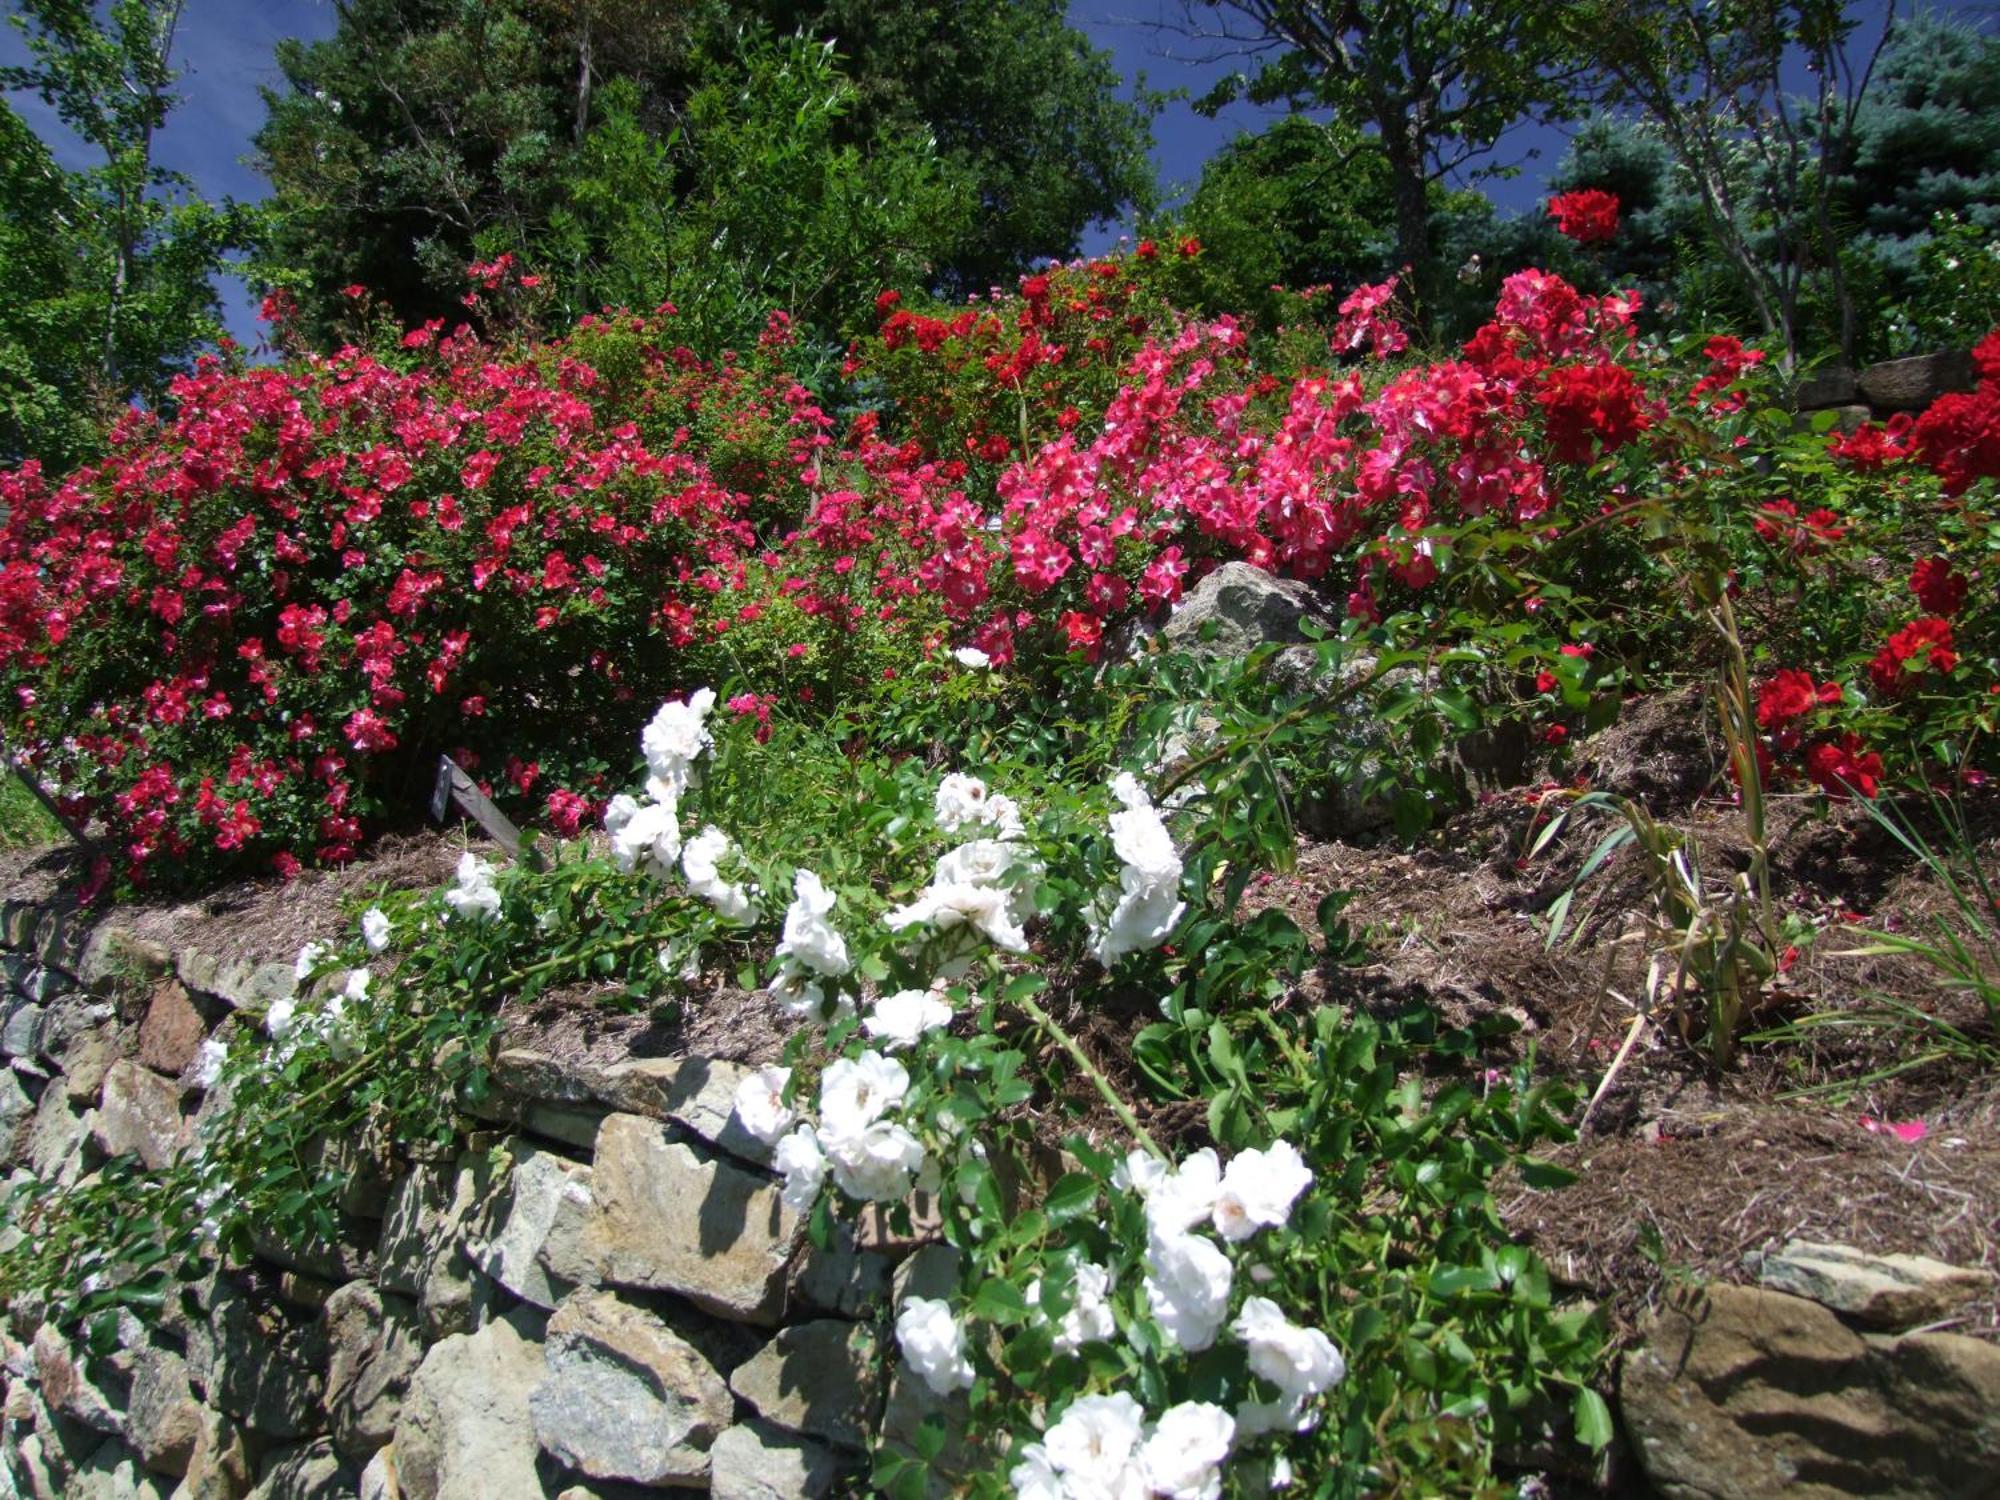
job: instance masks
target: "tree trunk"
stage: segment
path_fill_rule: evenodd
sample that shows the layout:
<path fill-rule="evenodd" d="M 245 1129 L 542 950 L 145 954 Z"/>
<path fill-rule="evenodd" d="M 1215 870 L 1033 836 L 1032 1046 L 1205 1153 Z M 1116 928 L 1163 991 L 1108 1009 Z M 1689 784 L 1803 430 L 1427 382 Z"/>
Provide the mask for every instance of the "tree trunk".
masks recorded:
<path fill-rule="evenodd" d="M 1399 264 L 1405 268 L 1405 286 L 1414 306 L 1419 327 L 1432 329 L 1436 313 L 1426 177 L 1422 157 L 1406 136 L 1407 122 L 1399 119 L 1384 127 L 1383 136 L 1396 218 L 1396 251 Z"/>

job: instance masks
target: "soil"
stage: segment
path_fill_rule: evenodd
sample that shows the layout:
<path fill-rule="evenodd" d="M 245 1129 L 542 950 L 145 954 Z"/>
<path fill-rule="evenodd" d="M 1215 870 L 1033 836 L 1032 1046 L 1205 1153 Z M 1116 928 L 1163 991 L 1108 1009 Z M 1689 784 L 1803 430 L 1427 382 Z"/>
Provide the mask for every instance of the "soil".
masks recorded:
<path fill-rule="evenodd" d="M 1981 1006 L 1909 956 L 1856 955 L 1866 928 L 1920 933 L 1939 921 L 1963 930 L 1940 884 L 1862 807 L 1792 793 L 1770 799 L 1772 903 L 1797 928 L 1800 953 L 1772 982 L 1731 1067 L 1716 1068 L 1698 1015 L 1657 1007 L 1608 1081 L 1646 993 L 1648 958 L 1664 946 L 1640 919 L 1654 905 L 1647 861 L 1631 846 L 1616 853 L 1578 890 L 1563 941 L 1547 945 L 1547 914 L 1611 823 L 1594 810 L 1529 859 L 1535 836 L 1563 802 L 1546 787 L 1489 794 L 1415 848 L 1301 841 L 1294 871 L 1258 880 L 1245 905 L 1284 907 L 1309 931 L 1326 892 L 1350 892 L 1349 924 L 1369 937 L 1365 964 L 1322 969 L 1296 999 L 1388 1013 L 1426 1003 L 1455 1025 L 1506 1015 L 1519 1027 L 1485 1062 L 1488 1067 L 1529 1056 L 1537 1072 L 1570 1080 L 1585 1098 L 1603 1088 L 1577 1141 L 1551 1154 L 1582 1174 L 1569 1189 L 1503 1191 L 1504 1219 L 1570 1287 L 1606 1302 L 1623 1330 L 1672 1282 L 1688 1276 L 1755 1279 L 1745 1259 L 1801 1236 L 2000 1269 L 2000 1045 Z M 387 837 L 354 866 L 120 908 L 119 920 L 166 947 L 191 943 L 225 958 L 290 959 L 305 941 L 336 935 L 380 889 L 444 884 L 466 843 L 462 832 Z M 1631 795 L 1688 844 L 1713 889 L 1750 865 L 1750 843 L 1702 704 L 1683 695 L 1634 703 L 1619 724 L 1577 747 L 1561 783 Z M 792 1024 L 766 997 L 713 976 L 671 1010 L 623 1013 L 588 986 L 546 994 L 509 1016 L 502 1043 L 597 1060 L 694 1052 L 755 1064 L 776 1059 Z M 1134 1098 L 1130 1038 L 1157 1015 L 1138 999 L 1067 1014 L 1084 1051 Z M 1949 1022 L 1981 1049 L 1910 1066 L 1927 1048 L 1916 1026 L 1798 1024 L 1881 1012 L 1886 1000 Z M 1052 1049 L 1041 1072 L 1069 1083 L 1044 1120 L 1052 1137 L 1080 1127 L 1118 1137 L 1116 1119 Z M 74 861 L 60 851 L 0 851 L 0 895 L 46 899 L 58 892 Z M 1204 1142 L 1203 1104 L 1140 1106 L 1147 1129 L 1178 1150 Z M 1973 848 L 1989 872 L 2000 857 L 2000 807 L 1990 798 L 1969 807 Z M 1951 1327 L 2000 1340 L 2000 1299 L 1966 1306 Z M 1867 1121 L 1924 1125 L 1918 1141 L 1868 1128 Z"/>

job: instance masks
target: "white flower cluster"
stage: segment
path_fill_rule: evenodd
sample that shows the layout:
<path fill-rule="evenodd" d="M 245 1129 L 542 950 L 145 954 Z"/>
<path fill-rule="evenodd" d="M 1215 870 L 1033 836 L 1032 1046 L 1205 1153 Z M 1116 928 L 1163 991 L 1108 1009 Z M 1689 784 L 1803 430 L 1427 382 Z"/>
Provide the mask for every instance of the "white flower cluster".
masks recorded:
<path fill-rule="evenodd" d="M 1311 1184 L 1312 1176 L 1295 1147 L 1281 1140 L 1267 1149 L 1241 1151 L 1223 1170 L 1211 1148 L 1194 1153 L 1176 1169 L 1139 1151 L 1130 1155 L 1119 1177 L 1145 1200 L 1149 1234 L 1144 1285 L 1152 1313 L 1174 1344 L 1191 1353 L 1209 1348 L 1227 1318 L 1235 1268 L 1220 1247 L 1195 1231 L 1205 1220 L 1226 1243 L 1242 1244 L 1262 1229 L 1285 1226 L 1295 1201 Z M 1250 1403 L 1236 1412 L 1237 1428 L 1246 1435 L 1309 1424 L 1306 1403 L 1345 1377 L 1344 1361 L 1323 1332 L 1291 1325 L 1271 1299 L 1252 1296 L 1230 1328 L 1247 1345 L 1251 1369 L 1279 1389 L 1279 1403 Z"/>
<path fill-rule="evenodd" d="M 1091 921 L 1094 957 L 1108 969 L 1126 954 L 1158 946 L 1174 928 L 1186 908 L 1178 896 L 1183 866 L 1158 810 L 1130 772 L 1121 772 L 1112 780 L 1111 789 L 1123 808 L 1108 818 L 1114 849 L 1123 864 L 1118 885 L 1103 892 Z"/>
<path fill-rule="evenodd" d="M 1020 875 L 1033 870 L 1033 861 L 1017 844 L 1024 827 L 1018 804 L 1006 796 L 990 793 L 983 780 L 956 772 L 943 778 L 936 794 L 934 812 L 939 829 L 948 834 L 980 833 L 937 859 L 930 883 L 913 901 L 888 912 L 885 921 L 890 930 L 898 932 L 924 924 L 943 934 L 959 929 L 978 934 L 1002 950 L 1023 954 L 1029 948 L 1023 924 L 1032 911 L 1032 897 Z"/>
<path fill-rule="evenodd" d="M 368 968 L 348 971 L 339 990 L 326 997 L 317 1010 L 302 1013 L 297 996 L 285 996 L 270 1004 L 263 1022 L 271 1043 L 265 1058 L 270 1065 L 282 1066 L 304 1042 L 318 1037 L 336 1060 L 345 1061 L 358 1054 L 361 1043 L 346 1013 L 347 1005 L 365 999 L 371 978 Z M 301 980 L 311 977 L 327 951 L 322 944 L 308 943 L 300 952 L 294 971 Z M 203 1073 L 219 1074 L 223 1055 L 204 1052 L 197 1060 Z"/>
<path fill-rule="evenodd" d="M 685 703 L 665 703 L 642 732 L 641 744 L 648 771 L 646 802 L 624 794 L 613 798 L 605 814 L 605 827 L 611 838 L 613 857 L 624 871 L 644 868 L 661 878 L 670 874 L 681 855 L 682 839 L 679 824 L 679 800 L 696 779 L 694 762 L 713 741 L 704 721 L 717 700 L 714 690 L 705 687 L 691 694 Z"/>
<path fill-rule="evenodd" d="M 1139 1500 L 1152 1495 L 1178 1500 L 1217 1500 L 1221 1492 L 1221 1471 L 1237 1432 L 1230 1413 L 1209 1402 L 1187 1402 L 1171 1407 L 1150 1424 L 1140 1403 L 1127 1393 L 1077 1397 L 1039 1442 L 1024 1446 L 1009 1476 L 1019 1500 Z"/>
<path fill-rule="evenodd" d="M 1109 1299 L 1112 1277 L 1107 1267 L 1088 1262 L 1077 1265 L 1073 1282 L 1071 1306 L 1058 1321 L 1052 1343 L 1058 1353 L 1074 1353 L 1087 1342 L 1110 1340 L 1116 1334 L 1116 1325 Z M 1039 1278 L 1029 1285 L 1025 1297 L 1031 1307 L 1041 1308 L 1043 1284 Z"/>
<path fill-rule="evenodd" d="M 817 1127 L 807 1122 L 792 1128 L 797 1115 L 782 1099 L 790 1071 L 771 1067 L 744 1078 L 735 1097 L 735 1117 L 752 1136 L 775 1146 L 774 1165 L 784 1174 L 783 1201 L 801 1213 L 812 1207 L 829 1172 L 840 1191 L 862 1201 L 895 1201 L 905 1197 L 924 1175 L 927 1153 L 912 1131 L 889 1117 L 908 1092 L 910 1079 L 902 1064 L 871 1050 L 855 1058 L 836 1058 L 821 1076 Z"/>
<path fill-rule="evenodd" d="M 826 998 L 825 981 L 845 976 L 853 967 L 843 935 L 831 924 L 831 912 L 838 899 L 815 872 L 800 867 L 794 873 L 794 898 L 786 912 L 781 939 L 774 953 L 781 961 L 780 973 L 770 986 L 770 993 L 794 1015 L 804 1020 L 821 1014 Z"/>
<path fill-rule="evenodd" d="M 466 850 L 457 866 L 454 886 L 445 891 L 444 900 L 455 916 L 468 920 L 490 921 L 498 915 L 501 905 L 501 897 L 494 883 L 495 866 Z"/>
<path fill-rule="evenodd" d="M 941 1300 L 907 1296 L 894 1324 L 903 1357 L 934 1394 L 946 1397 L 956 1390 L 971 1388 L 975 1374 L 967 1356 L 964 1328 L 952 1315 L 948 1304 Z"/>

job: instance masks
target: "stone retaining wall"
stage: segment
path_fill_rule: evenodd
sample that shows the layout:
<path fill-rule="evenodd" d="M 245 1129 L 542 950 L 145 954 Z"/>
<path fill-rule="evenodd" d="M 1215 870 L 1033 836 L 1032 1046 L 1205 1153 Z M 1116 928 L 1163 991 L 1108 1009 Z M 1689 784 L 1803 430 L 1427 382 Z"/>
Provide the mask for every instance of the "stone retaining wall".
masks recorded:
<path fill-rule="evenodd" d="M 1794 408 L 1803 416 L 1822 411 L 1835 411 L 1840 429 L 1850 432 L 1869 420 L 1885 420 L 1899 413 L 1918 413 L 1944 394 L 1973 391 L 1979 375 L 1968 351 L 1946 351 L 1873 364 L 1857 372 L 1844 366 L 1822 367 L 1802 379 L 1794 395 Z"/>
<path fill-rule="evenodd" d="M 286 1500 L 361 1495 L 377 1500 L 520 1500 L 702 1490 L 735 1500 L 817 1496 L 866 1471 L 862 1448 L 879 1423 L 907 1436 L 935 1404 L 924 1388 L 893 1377 L 888 1310 L 906 1287 L 941 1296 L 952 1276 L 948 1253 L 868 1222 L 828 1252 L 810 1245 L 800 1218 L 781 1202 L 766 1148 L 730 1122 L 739 1065 L 691 1057 L 589 1065 L 513 1050 L 494 1060 L 494 1085 L 456 1158 L 379 1164 L 353 1154 L 340 1241 L 301 1247 L 262 1240 L 250 1262 L 209 1277 L 150 1329 L 128 1316 L 110 1353 L 85 1353 L 22 1302 L 8 1308 L 0 1342 L 0 1495 Z M 157 1168 L 191 1145 L 209 1102 L 195 1074 L 201 1044 L 295 987 L 290 965 L 219 964 L 197 952 L 165 953 L 58 911 L 13 904 L 0 915 L 0 1172 L 71 1184 L 126 1152 Z"/>

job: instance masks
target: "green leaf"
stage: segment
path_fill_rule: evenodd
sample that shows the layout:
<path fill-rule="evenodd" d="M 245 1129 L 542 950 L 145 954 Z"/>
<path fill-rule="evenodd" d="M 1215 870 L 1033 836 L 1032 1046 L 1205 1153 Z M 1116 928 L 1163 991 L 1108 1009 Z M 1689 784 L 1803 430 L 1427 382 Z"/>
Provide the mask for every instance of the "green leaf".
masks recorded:
<path fill-rule="evenodd" d="M 1534 1157 L 1523 1157 L 1519 1164 L 1520 1176 L 1529 1186 L 1540 1189 L 1555 1189 L 1569 1186 L 1578 1180 L 1578 1173 L 1554 1163 Z"/>
<path fill-rule="evenodd" d="M 970 1303 L 969 1311 L 974 1317 L 1006 1327 L 1022 1321 L 1029 1317 L 1030 1307 L 1023 1293 L 1010 1282 L 997 1276 L 983 1281 Z"/>
<path fill-rule="evenodd" d="M 1062 1223 L 1088 1211 L 1096 1203 L 1099 1187 L 1095 1179 L 1082 1173 L 1070 1173 L 1060 1178 L 1050 1191 L 1043 1206 L 1051 1222 Z"/>
<path fill-rule="evenodd" d="M 1594 1452 L 1602 1450 L 1613 1438 L 1615 1429 L 1611 1412 L 1604 1398 L 1594 1389 L 1585 1387 L 1578 1390 L 1573 1403 L 1572 1414 L 1577 1440 Z"/>

